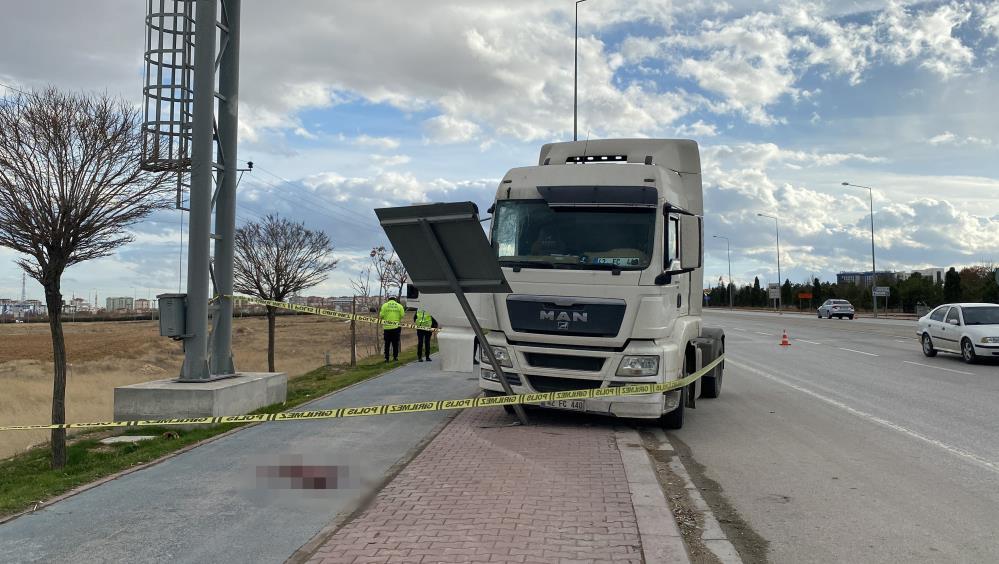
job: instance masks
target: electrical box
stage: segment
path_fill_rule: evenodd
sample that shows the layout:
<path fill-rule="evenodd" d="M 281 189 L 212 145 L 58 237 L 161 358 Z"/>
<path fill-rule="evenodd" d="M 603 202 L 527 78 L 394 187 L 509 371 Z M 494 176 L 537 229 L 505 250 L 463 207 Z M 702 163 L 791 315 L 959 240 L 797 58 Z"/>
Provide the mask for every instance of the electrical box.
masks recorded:
<path fill-rule="evenodd" d="M 181 338 L 185 335 L 186 325 L 186 294 L 162 294 L 157 296 L 160 316 L 160 335 L 175 338 Z"/>

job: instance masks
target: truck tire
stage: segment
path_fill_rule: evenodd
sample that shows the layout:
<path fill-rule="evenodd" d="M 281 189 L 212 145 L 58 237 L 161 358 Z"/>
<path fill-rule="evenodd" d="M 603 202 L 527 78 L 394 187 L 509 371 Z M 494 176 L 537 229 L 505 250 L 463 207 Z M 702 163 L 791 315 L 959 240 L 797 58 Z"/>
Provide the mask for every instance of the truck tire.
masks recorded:
<path fill-rule="evenodd" d="M 701 378 L 701 390 L 700 397 L 712 399 L 719 397 L 721 392 L 724 367 L 724 360 L 710 372 Z M 717 344 L 711 348 L 712 353 L 710 358 L 705 361 L 710 362 L 724 354 L 725 350 L 724 337 L 724 332 L 720 329 L 704 329 L 702 332 L 703 336 L 715 339 Z"/>
<path fill-rule="evenodd" d="M 684 423 L 684 411 L 688 392 L 687 387 L 681 388 L 681 395 L 678 407 L 669 413 L 663 414 L 660 418 L 660 425 L 663 429 L 672 430 L 678 430 L 682 428 Z"/>

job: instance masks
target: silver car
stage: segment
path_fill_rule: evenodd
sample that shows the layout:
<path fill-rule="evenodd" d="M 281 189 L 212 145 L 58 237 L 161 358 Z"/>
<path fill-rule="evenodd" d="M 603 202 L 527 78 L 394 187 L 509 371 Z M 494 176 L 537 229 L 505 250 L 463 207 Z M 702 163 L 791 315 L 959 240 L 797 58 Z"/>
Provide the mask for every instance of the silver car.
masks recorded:
<path fill-rule="evenodd" d="M 818 317 L 821 318 L 825 317 L 830 319 L 836 317 L 841 319 L 845 317 L 849 319 L 853 319 L 855 314 L 854 308 L 849 301 L 841 299 L 828 299 L 818 309 Z"/>

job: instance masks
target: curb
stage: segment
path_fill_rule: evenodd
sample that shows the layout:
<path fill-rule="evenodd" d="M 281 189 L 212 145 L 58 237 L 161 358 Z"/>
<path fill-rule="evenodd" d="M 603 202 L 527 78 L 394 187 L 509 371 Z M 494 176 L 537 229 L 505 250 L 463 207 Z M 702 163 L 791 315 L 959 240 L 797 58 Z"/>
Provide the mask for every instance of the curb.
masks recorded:
<path fill-rule="evenodd" d="M 655 449 L 671 453 L 669 464 L 669 469 L 683 481 L 683 485 L 694 509 L 699 512 L 703 521 L 701 540 L 705 547 L 723 564 L 742 564 L 742 560 L 734 546 L 728 539 L 711 509 L 701 495 L 699 490 L 694 484 L 690 476 L 681 462 L 663 429 L 656 429 L 651 432 L 660 445 Z"/>
<path fill-rule="evenodd" d="M 642 548 L 643 562 L 647 564 L 689 563 L 690 561 L 684 541 L 658 479 L 652 462 L 638 432 L 633 429 L 617 429 L 615 433 L 616 442 L 625 467 L 626 478 L 630 489 Z"/>

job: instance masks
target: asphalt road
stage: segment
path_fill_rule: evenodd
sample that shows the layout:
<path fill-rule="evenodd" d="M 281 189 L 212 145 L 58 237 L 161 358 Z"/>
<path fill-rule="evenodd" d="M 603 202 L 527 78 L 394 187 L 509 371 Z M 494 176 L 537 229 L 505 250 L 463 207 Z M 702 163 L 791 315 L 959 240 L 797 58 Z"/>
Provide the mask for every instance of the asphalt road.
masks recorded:
<path fill-rule="evenodd" d="M 1 562 L 168 562 L 173 563 L 282 562 L 386 477 L 387 473 L 449 415 L 448 411 L 372 417 L 266 424 L 243 430 L 199 447 L 154 466 L 120 478 L 0 526 L 0 558 Z M 316 409 L 473 396 L 478 391 L 477 380 L 469 374 L 441 373 L 436 361 L 431 364 L 413 363 L 309 405 Z M 332 490 L 290 489 L 288 480 L 258 480 L 259 469 L 282 465 L 317 465 L 347 467 L 345 483 Z"/>
<path fill-rule="evenodd" d="M 769 561 L 782 562 L 999 562 L 999 365 L 966 365 L 956 356 L 923 357 L 915 333 L 915 321 L 821 320 L 811 317 L 758 313 L 706 312 L 706 325 L 724 327 L 727 338 L 727 362 L 722 396 L 717 400 L 702 400 L 690 414 L 683 429 L 670 435 L 681 443 L 700 486 L 715 494 L 717 503 L 730 505 L 753 530 L 769 542 Z M 783 349 L 778 344 L 782 330 L 787 329 L 792 345 Z"/>

